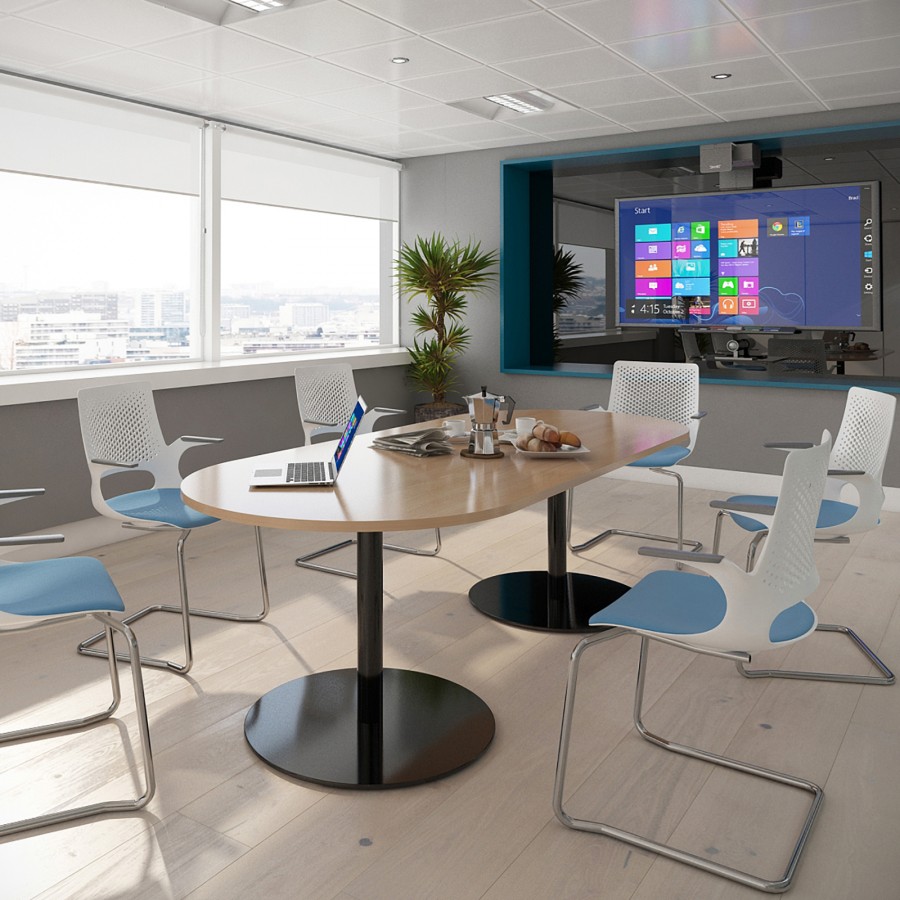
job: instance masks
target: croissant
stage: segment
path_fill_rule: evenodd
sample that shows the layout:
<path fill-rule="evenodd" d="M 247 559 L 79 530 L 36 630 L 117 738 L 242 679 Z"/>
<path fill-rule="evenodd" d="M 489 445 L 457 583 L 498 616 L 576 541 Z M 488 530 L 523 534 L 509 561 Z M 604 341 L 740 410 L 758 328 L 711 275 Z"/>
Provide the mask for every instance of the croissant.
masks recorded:
<path fill-rule="evenodd" d="M 527 443 L 526 450 L 533 452 L 556 452 L 558 447 L 554 444 L 536 437 L 531 437 Z"/>
<path fill-rule="evenodd" d="M 540 421 L 533 427 L 533 436 L 541 440 L 558 446 L 562 443 L 559 430 L 554 426 Z"/>
<path fill-rule="evenodd" d="M 562 443 L 576 448 L 581 447 L 581 440 L 575 433 L 568 431 L 560 431 L 560 437 Z"/>

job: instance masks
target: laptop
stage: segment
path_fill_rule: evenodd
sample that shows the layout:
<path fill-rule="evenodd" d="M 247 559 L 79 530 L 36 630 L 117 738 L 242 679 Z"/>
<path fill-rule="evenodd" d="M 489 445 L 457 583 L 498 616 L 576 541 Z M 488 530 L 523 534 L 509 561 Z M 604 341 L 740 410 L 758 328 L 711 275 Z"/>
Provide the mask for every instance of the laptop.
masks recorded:
<path fill-rule="evenodd" d="M 282 487 L 333 486 L 336 481 L 367 408 L 365 401 L 359 396 L 352 412 L 330 460 L 305 460 L 288 463 L 282 466 L 267 468 L 258 468 L 253 471 L 250 481 L 251 488 Z"/>

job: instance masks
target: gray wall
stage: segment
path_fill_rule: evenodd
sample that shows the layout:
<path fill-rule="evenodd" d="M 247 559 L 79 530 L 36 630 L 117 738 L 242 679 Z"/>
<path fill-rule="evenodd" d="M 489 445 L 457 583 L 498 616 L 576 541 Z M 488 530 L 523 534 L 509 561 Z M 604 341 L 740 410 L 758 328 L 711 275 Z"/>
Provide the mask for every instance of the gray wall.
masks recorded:
<path fill-rule="evenodd" d="M 674 130 L 646 134 L 423 157 L 405 161 L 402 175 L 401 240 L 440 231 L 451 237 L 480 239 L 484 248 L 500 247 L 500 164 L 502 160 L 592 151 L 616 146 L 661 145 L 729 138 L 726 125 Z M 835 433 L 841 420 L 849 379 L 836 390 L 821 390 L 702 384 L 701 405 L 709 414 L 703 423 L 696 448 L 688 463 L 696 466 L 776 474 L 783 461 L 779 454 L 759 449 L 766 440 L 813 440 L 826 426 Z M 599 378 L 506 374 L 499 372 L 500 320 L 499 292 L 495 288 L 471 300 L 467 320 L 473 336 L 471 345 L 460 365 L 459 393 L 467 393 L 485 383 L 494 392 L 512 395 L 520 406 L 572 408 L 608 399 L 609 381 Z M 885 305 L 900 305 L 900 265 L 886 253 L 885 283 L 893 285 L 885 293 Z M 845 124 L 860 120 L 865 111 L 850 110 L 807 117 L 808 127 Z M 900 440 L 895 440 L 886 468 L 885 484 L 900 487 Z M 747 123 L 745 134 L 777 131 L 777 121 Z M 401 341 L 412 342 L 407 313 L 401 310 Z M 897 225 L 885 229 L 885 248 L 900 235 Z M 874 110 L 870 122 L 890 118 L 884 110 Z M 889 110 L 897 118 L 896 107 Z"/>

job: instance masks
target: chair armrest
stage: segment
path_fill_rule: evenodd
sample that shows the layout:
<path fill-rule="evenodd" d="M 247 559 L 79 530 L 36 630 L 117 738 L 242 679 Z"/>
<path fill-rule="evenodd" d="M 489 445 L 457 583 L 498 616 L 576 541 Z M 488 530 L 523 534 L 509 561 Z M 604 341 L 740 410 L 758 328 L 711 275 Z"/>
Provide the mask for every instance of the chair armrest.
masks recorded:
<path fill-rule="evenodd" d="M 844 477 L 860 476 L 868 474 L 863 470 L 828 469 L 827 474 L 828 476 L 839 477 Z"/>
<path fill-rule="evenodd" d="M 811 442 L 803 442 L 779 441 L 777 442 L 767 442 L 763 444 L 764 448 L 789 450 L 796 449 L 809 449 L 817 445 Z"/>
<path fill-rule="evenodd" d="M 106 460 L 98 458 L 93 458 L 89 461 L 94 464 L 117 468 L 124 468 L 133 469 L 138 467 L 139 463 L 126 463 L 109 460 Z"/>
<path fill-rule="evenodd" d="M 368 411 L 376 413 L 380 415 L 395 414 L 403 414 L 408 411 L 404 409 L 387 408 L 381 407 L 376 407 Z"/>
<path fill-rule="evenodd" d="M 590 404 L 586 406 L 578 408 L 583 411 L 606 411 L 604 407 L 598 403 Z"/>
<path fill-rule="evenodd" d="M 221 443 L 224 439 L 220 437 L 212 437 L 196 436 L 184 435 L 179 438 L 180 441 L 191 443 Z"/>
<path fill-rule="evenodd" d="M 714 500 L 709 503 L 711 508 L 732 512 L 771 516 L 775 511 L 775 504 L 732 503 L 726 500 Z"/>
<path fill-rule="evenodd" d="M 708 414 L 707 411 L 699 411 L 693 415 L 689 418 L 700 420 Z"/>
<path fill-rule="evenodd" d="M 716 564 L 721 562 L 725 557 L 720 554 L 706 553 L 693 551 L 677 550 L 651 546 L 643 546 L 638 549 L 639 555 L 682 561 L 686 562 L 711 563 Z"/>
<path fill-rule="evenodd" d="M 22 489 L 4 489 L 0 490 L 0 502 L 5 501 L 9 501 L 42 495 L 46 492 L 44 488 L 24 488 Z"/>
<path fill-rule="evenodd" d="M 66 538 L 61 534 L 51 534 L 49 535 L 23 536 L 4 537 L 0 539 L 0 546 L 28 545 L 63 542 Z"/>
<path fill-rule="evenodd" d="M 306 419 L 305 422 L 310 425 L 314 425 L 322 427 L 334 428 L 338 427 L 338 423 L 334 422 L 329 422 L 310 419 Z"/>

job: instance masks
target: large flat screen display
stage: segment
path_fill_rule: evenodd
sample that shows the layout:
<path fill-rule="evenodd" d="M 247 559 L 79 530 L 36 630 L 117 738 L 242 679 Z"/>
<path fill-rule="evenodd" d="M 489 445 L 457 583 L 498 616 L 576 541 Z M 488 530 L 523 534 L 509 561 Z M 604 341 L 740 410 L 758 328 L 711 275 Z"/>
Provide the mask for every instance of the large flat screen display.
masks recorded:
<path fill-rule="evenodd" d="M 881 302 L 879 185 L 874 182 L 616 200 L 617 250 L 617 325 L 624 326 L 742 328 L 756 330 L 822 329 L 863 331 L 880 329 Z"/>

